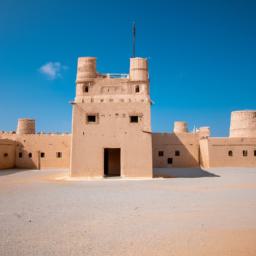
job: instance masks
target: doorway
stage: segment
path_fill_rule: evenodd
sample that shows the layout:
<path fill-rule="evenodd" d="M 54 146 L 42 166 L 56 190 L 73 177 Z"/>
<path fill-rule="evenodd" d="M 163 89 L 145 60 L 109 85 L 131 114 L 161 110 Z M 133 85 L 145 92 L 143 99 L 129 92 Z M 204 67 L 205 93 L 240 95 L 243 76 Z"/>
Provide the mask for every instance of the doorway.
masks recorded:
<path fill-rule="evenodd" d="M 119 148 L 104 148 L 104 176 L 106 177 L 121 176 L 121 149 Z"/>

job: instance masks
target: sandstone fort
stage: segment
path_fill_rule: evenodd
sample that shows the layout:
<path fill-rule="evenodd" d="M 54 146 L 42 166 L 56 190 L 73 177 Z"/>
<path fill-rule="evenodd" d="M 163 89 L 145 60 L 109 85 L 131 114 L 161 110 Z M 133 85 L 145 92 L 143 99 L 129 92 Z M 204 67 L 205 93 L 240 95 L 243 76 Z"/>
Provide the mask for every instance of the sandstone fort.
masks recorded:
<path fill-rule="evenodd" d="M 155 177 L 154 169 L 164 170 L 163 175 L 168 177 L 168 169 L 173 168 L 189 168 L 200 167 L 204 168 L 219 167 L 256 167 L 256 110 L 232 111 L 231 116 L 229 137 L 211 137 L 210 127 L 202 127 L 189 133 L 186 121 L 174 121 L 173 131 L 165 133 L 154 133 L 151 129 L 151 110 L 150 85 L 147 59 L 136 57 L 130 59 L 130 67 L 129 74 L 102 74 L 97 71 L 95 57 L 82 57 L 78 59 L 76 85 L 76 97 L 71 103 L 73 109 L 72 116 L 72 134 L 37 133 L 35 119 L 23 118 L 18 120 L 16 132 L 0 131 L 0 169 L 15 168 L 37 169 L 56 168 L 70 168 L 70 176 L 101 177 L 113 176 L 130 177 Z"/>

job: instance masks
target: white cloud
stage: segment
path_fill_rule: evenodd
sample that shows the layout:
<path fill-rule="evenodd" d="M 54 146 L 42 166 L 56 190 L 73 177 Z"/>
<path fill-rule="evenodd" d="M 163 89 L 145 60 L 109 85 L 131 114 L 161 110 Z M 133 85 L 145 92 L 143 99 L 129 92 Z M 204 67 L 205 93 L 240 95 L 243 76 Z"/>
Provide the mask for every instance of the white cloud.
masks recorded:
<path fill-rule="evenodd" d="M 63 65 L 59 62 L 48 62 L 39 68 L 39 72 L 48 77 L 46 78 L 53 80 L 62 77 L 61 73 L 62 71 L 67 69 L 67 67 Z"/>

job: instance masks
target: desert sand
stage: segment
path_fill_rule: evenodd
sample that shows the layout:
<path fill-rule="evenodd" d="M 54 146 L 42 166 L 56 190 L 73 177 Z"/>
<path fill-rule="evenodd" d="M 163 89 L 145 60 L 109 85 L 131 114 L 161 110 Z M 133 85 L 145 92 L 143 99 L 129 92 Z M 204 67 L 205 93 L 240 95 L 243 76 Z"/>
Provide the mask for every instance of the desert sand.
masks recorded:
<path fill-rule="evenodd" d="M 65 179 L 69 171 L 63 170 L 6 170 L 0 172 L 0 255 L 77 255 L 154 255 L 169 256 L 220 255 L 245 256 L 256 255 L 256 169 L 214 169 L 199 172 L 179 169 L 173 170 L 174 175 L 181 178 L 165 179 L 161 178 L 144 180 L 136 179 L 71 180 Z"/>

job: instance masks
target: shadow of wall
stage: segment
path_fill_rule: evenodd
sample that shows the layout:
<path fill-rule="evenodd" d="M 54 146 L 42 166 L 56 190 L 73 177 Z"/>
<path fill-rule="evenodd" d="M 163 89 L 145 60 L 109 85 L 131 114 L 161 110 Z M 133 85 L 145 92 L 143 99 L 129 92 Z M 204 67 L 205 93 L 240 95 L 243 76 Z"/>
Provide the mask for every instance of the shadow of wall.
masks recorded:
<path fill-rule="evenodd" d="M 0 169 L 7 169 L 14 168 L 15 166 L 15 153 L 16 144 L 13 140 L 5 139 L 0 139 Z"/>
<path fill-rule="evenodd" d="M 193 133 L 183 133 L 179 134 L 171 133 L 152 133 L 153 155 L 153 168 L 166 168 L 168 167 L 179 168 L 200 167 L 199 156 L 199 144 L 198 135 Z M 160 153 L 163 152 L 163 154 Z"/>
<path fill-rule="evenodd" d="M 207 170 L 207 171 L 200 167 L 196 168 L 154 168 L 153 171 L 154 177 L 173 178 L 190 178 L 209 177 L 219 177 L 219 176 L 212 173 Z"/>
<path fill-rule="evenodd" d="M 26 169 L 40 169 L 40 152 L 38 151 L 27 150 L 21 142 L 17 142 L 16 149 L 16 166 L 17 168 Z"/>
<path fill-rule="evenodd" d="M 184 175 L 200 177 L 208 174 L 202 173 L 200 166 L 199 133 L 152 133 L 153 154 L 153 163 L 154 173 L 153 173 L 155 177 L 177 177 L 178 175 L 177 171 L 174 172 L 172 169 L 183 168 L 193 168 L 195 174 L 192 174 L 192 169 L 189 174 Z M 180 176 L 182 171 L 180 170 Z"/>

